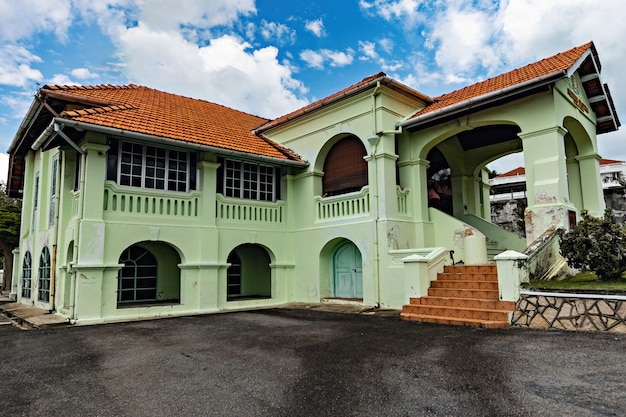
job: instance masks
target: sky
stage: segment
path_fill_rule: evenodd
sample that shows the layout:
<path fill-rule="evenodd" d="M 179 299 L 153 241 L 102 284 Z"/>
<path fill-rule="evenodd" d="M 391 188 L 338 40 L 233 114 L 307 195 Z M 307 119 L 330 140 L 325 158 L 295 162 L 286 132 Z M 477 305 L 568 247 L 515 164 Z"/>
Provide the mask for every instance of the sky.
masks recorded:
<path fill-rule="evenodd" d="M 275 118 L 331 94 L 380 71 L 429 96 L 437 96 L 593 40 L 602 62 L 602 81 L 609 84 L 620 119 L 626 122 L 626 85 L 619 77 L 626 65 L 626 23 L 626 0 L 337 0 L 297 1 L 267 0 L 0 0 L 0 152 L 7 150 L 38 88 L 47 84 L 136 84 L 213 102 L 268 118 Z M 600 155 L 606 158 L 626 160 L 626 127 L 620 131 L 598 136 Z M 501 173 L 524 164 L 520 154 L 491 163 L 489 167 Z M 7 154 L 0 153 L 0 180 L 6 180 Z"/>

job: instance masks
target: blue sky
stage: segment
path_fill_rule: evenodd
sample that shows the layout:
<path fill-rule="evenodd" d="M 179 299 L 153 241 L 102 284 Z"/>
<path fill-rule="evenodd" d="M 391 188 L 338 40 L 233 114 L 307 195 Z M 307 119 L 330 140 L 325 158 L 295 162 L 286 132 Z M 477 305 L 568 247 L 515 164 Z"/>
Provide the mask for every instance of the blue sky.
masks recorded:
<path fill-rule="evenodd" d="M 626 122 L 626 86 L 619 77 L 626 66 L 626 26 L 622 21 L 626 13 L 624 0 L 449 0 L 320 0 L 313 2 L 263 0 L 0 0 L 0 152 L 8 148 L 37 88 L 46 84 L 137 84 L 211 101 L 269 118 L 277 117 L 332 93 L 380 71 L 430 96 L 441 94 L 590 41 L 595 41 L 602 63 L 602 79 L 609 84 L 621 119 Z M 600 152 L 603 157 L 626 160 L 626 133 L 618 132 L 599 136 Z M 490 165 L 501 173 L 522 164 L 520 155 Z M 6 177 L 6 155 L 0 154 L 0 180 Z"/>

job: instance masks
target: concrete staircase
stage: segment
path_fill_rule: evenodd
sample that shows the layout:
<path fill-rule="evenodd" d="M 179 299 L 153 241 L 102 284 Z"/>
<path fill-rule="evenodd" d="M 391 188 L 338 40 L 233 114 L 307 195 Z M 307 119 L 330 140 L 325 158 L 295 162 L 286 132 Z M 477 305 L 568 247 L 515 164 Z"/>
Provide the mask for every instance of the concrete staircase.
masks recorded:
<path fill-rule="evenodd" d="M 411 298 L 409 304 L 404 305 L 400 317 L 405 320 L 450 325 L 456 325 L 489 328 L 500 328 L 509 326 L 509 313 L 513 311 L 516 303 L 500 301 L 496 265 L 488 265 L 464 265 L 446 266 L 443 273 L 438 273 L 437 280 L 432 281 L 426 297 L 416 298 Z"/>

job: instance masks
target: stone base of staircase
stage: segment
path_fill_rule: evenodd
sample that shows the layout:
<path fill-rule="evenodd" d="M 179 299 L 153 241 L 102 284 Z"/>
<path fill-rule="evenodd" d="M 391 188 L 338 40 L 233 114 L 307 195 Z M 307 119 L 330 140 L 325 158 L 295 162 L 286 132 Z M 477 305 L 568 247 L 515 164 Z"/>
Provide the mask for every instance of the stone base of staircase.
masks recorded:
<path fill-rule="evenodd" d="M 509 326 L 509 315 L 515 308 L 515 302 L 505 302 L 499 300 L 498 278 L 495 264 L 487 265 L 464 265 L 446 266 L 443 273 L 438 273 L 437 280 L 432 281 L 426 297 L 416 298 L 411 298 L 409 304 L 404 305 L 400 317 L 405 320 L 450 325 L 456 325 L 487 328 L 500 328 Z"/>

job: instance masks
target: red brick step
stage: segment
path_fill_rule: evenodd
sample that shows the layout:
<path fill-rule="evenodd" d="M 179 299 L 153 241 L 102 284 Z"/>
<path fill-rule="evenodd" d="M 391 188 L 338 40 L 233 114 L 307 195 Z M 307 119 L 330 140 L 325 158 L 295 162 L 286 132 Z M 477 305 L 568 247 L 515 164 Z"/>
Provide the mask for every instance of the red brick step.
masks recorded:
<path fill-rule="evenodd" d="M 509 313 L 513 311 L 516 303 L 499 301 L 499 295 L 497 270 L 495 265 L 464 265 L 446 266 L 443 272 L 438 274 L 437 280 L 432 281 L 426 297 L 416 298 L 411 298 L 408 304 L 404 306 L 400 318 L 407 320 L 441 324 L 491 328 L 505 327 L 509 325 Z"/>

